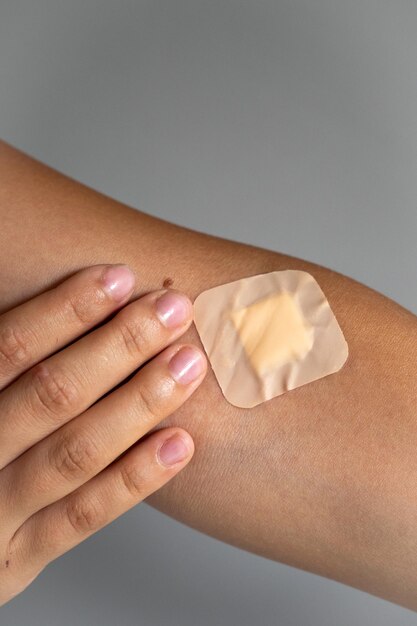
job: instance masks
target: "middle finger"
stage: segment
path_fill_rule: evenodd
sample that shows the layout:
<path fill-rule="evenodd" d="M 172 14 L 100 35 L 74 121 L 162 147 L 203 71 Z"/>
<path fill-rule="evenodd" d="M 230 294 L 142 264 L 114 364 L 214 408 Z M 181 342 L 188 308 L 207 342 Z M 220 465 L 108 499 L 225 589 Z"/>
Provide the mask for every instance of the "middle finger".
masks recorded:
<path fill-rule="evenodd" d="M 192 304 L 186 296 L 172 290 L 150 293 L 125 307 L 108 323 L 65 349 L 32 368 L 0 395 L 0 411 L 2 426 L 0 468 L 5 466 L 30 447 L 91 406 L 95 401 L 121 382 L 136 369 L 185 332 L 192 320 Z"/>

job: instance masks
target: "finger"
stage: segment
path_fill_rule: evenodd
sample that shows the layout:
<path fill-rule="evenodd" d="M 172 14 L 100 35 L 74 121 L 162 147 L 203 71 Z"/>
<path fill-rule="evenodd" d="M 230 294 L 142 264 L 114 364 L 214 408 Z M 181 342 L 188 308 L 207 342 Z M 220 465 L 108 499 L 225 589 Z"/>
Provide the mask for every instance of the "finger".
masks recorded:
<path fill-rule="evenodd" d="M 132 448 L 123 456 L 92 479 L 65 498 L 42 510 L 28 520 L 19 530 L 14 537 L 12 551 L 16 560 L 16 568 L 22 562 L 28 577 L 38 572 L 49 562 L 69 550 L 143 500 L 166 483 L 188 464 L 193 455 L 194 447 L 192 439 L 186 431 L 176 428 L 167 428 L 156 432 Z"/>
<path fill-rule="evenodd" d="M 0 472 L 0 491 L 3 495 L 3 509 L 8 511 L 8 524 L 16 528 L 40 509 L 64 497 L 100 472 L 122 453 L 183 404 L 203 380 L 206 370 L 206 360 L 201 350 L 189 345 L 184 346 L 172 345 L 150 362 L 130 381 L 26 452 Z"/>
<path fill-rule="evenodd" d="M 149 294 L 126 306 L 109 322 L 55 355 L 37 365 L 1 393 L 0 398 L 0 468 L 4 466 L 30 447 L 88 408 L 98 399 L 121 382 L 136 369 L 185 332 L 192 320 L 192 304 L 186 296 L 172 290 L 162 290 Z"/>
<path fill-rule="evenodd" d="M 99 265 L 82 270 L 58 286 L 38 296 L 0 316 L 0 390 L 33 365 L 64 346 L 108 316 L 115 308 L 126 302 L 133 290 L 135 279 L 130 269 L 122 265 Z"/>

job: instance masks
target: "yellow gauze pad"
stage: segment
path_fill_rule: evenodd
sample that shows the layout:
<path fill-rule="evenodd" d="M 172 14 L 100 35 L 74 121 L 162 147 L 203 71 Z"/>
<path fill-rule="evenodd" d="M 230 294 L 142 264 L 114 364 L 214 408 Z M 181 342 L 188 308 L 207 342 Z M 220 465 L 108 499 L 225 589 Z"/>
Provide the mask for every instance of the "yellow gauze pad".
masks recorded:
<path fill-rule="evenodd" d="M 215 375 L 225 397 L 232 404 L 239 407 L 250 408 L 285 392 L 338 371 L 346 361 L 348 354 L 348 347 L 340 327 L 324 294 L 313 276 L 306 272 L 295 270 L 284 270 L 250 277 L 215 287 L 201 293 L 194 302 L 195 324 Z"/>

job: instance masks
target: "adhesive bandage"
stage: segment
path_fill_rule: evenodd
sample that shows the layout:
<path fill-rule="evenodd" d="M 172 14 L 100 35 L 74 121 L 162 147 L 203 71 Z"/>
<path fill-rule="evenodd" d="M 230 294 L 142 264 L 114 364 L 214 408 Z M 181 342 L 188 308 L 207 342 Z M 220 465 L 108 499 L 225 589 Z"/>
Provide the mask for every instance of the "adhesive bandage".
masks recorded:
<path fill-rule="evenodd" d="M 194 305 L 195 324 L 217 380 L 226 399 L 235 406 L 249 408 L 295 388 L 336 372 L 342 367 L 348 357 L 348 346 L 338 323 L 323 292 L 312 275 L 304 271 L 284 270 L 245 278 L 204 291 L 196 299 Z"/>

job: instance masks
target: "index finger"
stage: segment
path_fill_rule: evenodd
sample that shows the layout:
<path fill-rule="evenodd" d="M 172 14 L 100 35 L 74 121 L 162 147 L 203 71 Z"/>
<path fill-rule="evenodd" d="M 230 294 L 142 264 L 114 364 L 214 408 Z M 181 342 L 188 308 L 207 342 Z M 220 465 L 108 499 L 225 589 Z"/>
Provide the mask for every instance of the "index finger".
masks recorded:
<path fill-rule="evenodd" d="M 32 299 L 0 316 L 0 390 L 9 384 L 29 368 L 60 349 L 104 319 L 128 300 L 134 288 L 135 280 L 133 272 L 126 265 L 99 265 L 82 270 L 54 288 Z"/>

